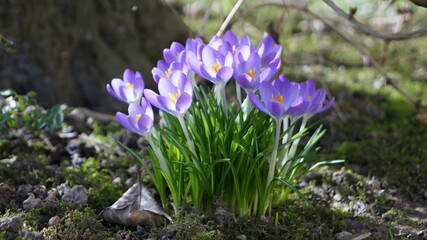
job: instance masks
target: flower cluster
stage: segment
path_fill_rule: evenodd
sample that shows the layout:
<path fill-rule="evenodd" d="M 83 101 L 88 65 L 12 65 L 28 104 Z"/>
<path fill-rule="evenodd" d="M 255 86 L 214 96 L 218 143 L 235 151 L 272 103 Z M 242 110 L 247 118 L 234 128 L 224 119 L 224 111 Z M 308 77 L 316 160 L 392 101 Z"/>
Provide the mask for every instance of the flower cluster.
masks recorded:
<path fill-rule="evenodd" d="M 225 190 L 215 190 L 219 186 L 226 186 L 223 179 L 215 183 L 215 179 L 222 178 L 198 169 L 209 163 L 204 158 L 209 155 L 212 166 L 208 169 L 212 172 L 219 160 L 212 160 L 212 154 L 203 152 L 212 147 L 202 146 L 201 139 L 206 139 L 207 144 L 222 138 L 220 137 L 209 138 L 214 133 L 194 130 L 195 126 L 214 126 L 208 121 L 217 121 L 215 117 L 198 118 L 194 116 L 187 117 L 187 113 L 196 114 L 196 110 L 190 111 L 193 101 L 200 100 L 195 93 L 198 89 L 195 79 L 195 75 L 212 82 L 215 87 L 217 105 L 222 107 L 226 116 L 228 111 L 225 87 L 231 79 L 235 79 L 237 100 L 241 104 L 240 87 L 246 92 L 246 99 L 242 106 L 244 116 L 240 120 L 230 119 L 237 125 L 252 121 L 248 116 L 249 112 L 249 102 L 260 111 L 271 116 L 276 122 L 274 142 L 274 147 L 268 165 L 268 175 L 265 181 L 265 194 L 260 191 L 254 194 L 262 200 L 248 201 L 258 214 L 264 214 L 270 201 L 267 200 L 274 176 L 288 176 L 289 161 L 294 158 L 299 139 L 293 142 L 292 146 L 285 148 L 279 158 L 277 157 L 281 123 L 283 122 L 283 131 L 289 132 L 284 137 L 283 142 L 292 142 L 293 123 L 302 118 L 301 131 L 305 131 L 305 124 L 312 115 L 326 110 L 332 106 L 334 99 L 324 106 L 326 91 L 322 89 L 316 89 L 314 82 L 310 80 L 301 83 L 291 82 L 282 74 L 275 79 L 271 79 L 280 71 L 282 46 L 275 44 L 270 36 L 265 37 L 258 45 L 253 45 L 249 37 L 245 35 L 240 39 L 232 32 L 228 30 L 223 37 L 215 36 L 206 44 L 200 38 L 188 39 L 185 45 L 175 42 L 162 52 L 164 59 L 157 62 L 157 66 L 152 69 L 152 76 L 158 87 L 158 93 L 144 87 L 144 81 L 140 73 L 126 69 L 122 79 L 114 79 L 106 87 L 108 92 L 114 97 L 129 104 L 128 115 L 118 112 L 116 116 L 121 125 L 147 139 L 156 155 L 161 173 L 168 186 L 174 201 L 174 207 L 178 207 L 182 199 L 189 199 L 183 192 L 183 182 L 189 181 L 191 191 L 199 191 L 200 185 L 207 184 L 202 194 L 193 193 L 193 201 L 207 193 L 216 192 L 223 195 Z M 181 161 L 195 171 L 183 171 L 181 166 L 175 169 L 176 159 L 168 159 L 172 153 L 167 153 L 166 147 L 158 147 L 161 140 L 153 141 L 154 116 L 152 105 L 178 119 L 181 130 L 174 131 L 174 133 L 182 132 L 191 154 L 183 154 L 177 157 L 188 156 L 187 162 Z M 223 162 L 242 158 L 227 156 L 222 149 L 219 158 Z M 242 127 L 236 127 L 228 136 L 238 133 L 247 136 Z M 204 111 L 208 114 L 221 114 L 221 111 L 211 110 Z M 171 144 L 179 144 L 178 149 L 183 149 L 181 142 L 174 139 Z M 237 173 L 233 172 L 233 178 L 230 182 L 236 182 Z M 156 183 L 157 189 L 162 187 L 162 180 Z M 248 176 L 243 176 L 248 184 L 250 180 Z M 186 119 L 191 121 L 191 127 L 186 124 Z M 260 153 L 253 153 L 254 158 L 258 158 Z M 187 178 L 183 178 L 184 173 L 192 175 Z M 238 206 L 240 212 L 247 207 Z M 239 136 L 230 141 L 234 141 L 244 136 Z M 229 174 L 236 169 L 224 172 Z M 280 170 L 276 171 L 276 164 Z M 258 134 L 266 132 L 261 130 Z M 238 165 L 240 161 L 234 160 Z M 201 136 L 205 132 L 206 137 Z M 195 181 L 198 176 L 199 182 Z M 166 199 L 163 195 L 162 201 Z"/>

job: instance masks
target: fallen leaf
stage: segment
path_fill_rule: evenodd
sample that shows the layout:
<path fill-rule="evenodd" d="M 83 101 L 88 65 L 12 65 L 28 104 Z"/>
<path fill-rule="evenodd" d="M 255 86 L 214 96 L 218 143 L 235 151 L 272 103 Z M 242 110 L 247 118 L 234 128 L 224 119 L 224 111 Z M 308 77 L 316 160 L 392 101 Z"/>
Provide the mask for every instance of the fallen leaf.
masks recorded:
<path fill-rule="evenodd" d="M 153 198 L 147 188 L 141 184 L 140 194 L 142 195 L 138 205 L 138 184 L 135 184 L 130 188 L 112 205 L 104 209 L 97 217 L 100 218 L 108 222 L 130 227 L 149 225 L 159 225 L 163 224 L 165 218 L 172 222 L 171 217 L 167 214 L 162 209 Z"/>
<path fill-rule="evenodd" d="M 427 112 L 420 112 L 416 114 L 415 118 L 421 122 L 422 123 L 426 125 L 427 125 Z"/>

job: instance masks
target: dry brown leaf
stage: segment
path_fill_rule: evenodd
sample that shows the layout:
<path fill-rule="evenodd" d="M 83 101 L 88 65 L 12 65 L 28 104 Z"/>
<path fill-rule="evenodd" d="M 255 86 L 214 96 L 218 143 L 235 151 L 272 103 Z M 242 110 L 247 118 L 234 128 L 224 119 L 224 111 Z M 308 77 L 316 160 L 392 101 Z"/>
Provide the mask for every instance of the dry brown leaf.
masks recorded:
<path fill-rule="evenodd" d="M 147 188 L 141 184 L 141 198 L 138 206 L 138 186 L 136 183 L 130 188 L 112 205 L 104 209 L 97 217 L 109 222 L 130 227 L 149 225 L 159 225 L 163 224 L 165 218 L 170 221 L 173 221 L 168 214 L 166 214 L 153 198 Z"/>
<path fill-rule="evenodd" d="M 422 123 L 426 125 L 427 125 L 427 112 L 420 112 L 416 114 L 415 118 L 421 122 Z"/>

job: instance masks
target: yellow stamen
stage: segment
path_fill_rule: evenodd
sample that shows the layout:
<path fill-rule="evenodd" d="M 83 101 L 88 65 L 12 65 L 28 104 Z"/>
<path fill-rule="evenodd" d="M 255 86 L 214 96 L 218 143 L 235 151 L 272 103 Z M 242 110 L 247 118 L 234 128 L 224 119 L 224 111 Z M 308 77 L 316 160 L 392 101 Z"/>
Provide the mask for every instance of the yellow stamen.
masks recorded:
<path fill-rule="evenodd" d="M 139 120 L 141 118 L 141 114 L 137 114 L 136 116 L 136 120 Z"/>
<path fill-rule="evenodd" d="M 280 95 L 280 92 L 279 91 L 277 97 L 276 97 L 278 102 L 281 103 L 283 103 L 283 96 Z M 274 96 L 274 94 L 272 94 L 272 101 L 275 101 L 276 100 Z"/>
<path fill-rule="evenodd" d="M 169 67 L 166 72 L 165 70 L 165 74 L 166 78 L 169 78 L 170 74 L 172 74 L 172 71 Z"/>
<path fill-rule="evenodd" d="M 133 89 L 134 87 L 134 85 L 129 83 L 126 83 L 126 87 Z"/>
<path fill-rule="evenodd" d="M 253 69 L 249 69 L 249 66 L 248 68 L 248 73 L 247 74 L 252 78 L 255 76 L 256 72 L 256 68 L 254 66 Z"/>
<path fill-rule="evenodd" d="M 221 64 L 217 58 L 216 60 L 216 64 L 212 66 L 212 69 L 216 72 L 218 72 L 219 68 L 220 70 L 222 66 L 221 65 Z"/>
<path fill-rule="evenodd" d="M 232 47 L 232 51 L 235 52 L 236 50 L 236 46 L 234 44 Z"/>
<path fill-rule="evenodd" d="M 178 89 L 178 93 L 174 94 L 173 93 L 169 93 L 169 96 L 173 103 L 176 104 L 177 100 L 179 97 L 181 93 L 180 94 L 180 89 Z"/>
<path fill-rule="evenodd" d="M 312 96 L 308 96 L 307 99 L 310 100 L 312 99 Z"/>

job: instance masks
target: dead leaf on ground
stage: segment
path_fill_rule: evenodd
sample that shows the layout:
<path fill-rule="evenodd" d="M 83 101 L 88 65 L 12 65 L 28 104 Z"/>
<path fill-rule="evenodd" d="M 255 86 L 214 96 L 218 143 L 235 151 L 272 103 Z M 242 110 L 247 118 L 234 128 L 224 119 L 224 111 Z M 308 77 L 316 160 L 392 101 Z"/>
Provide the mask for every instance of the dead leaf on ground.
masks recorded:
<path fill-rule="evenodd" d="M 170 221 L 173 221 L 168 214 L 166 214 L 153 198 L 147 188 L 141 184 L 141 198 L 138 206 L 138 186 L 136 183 L 130 188 L 112 205 L 104 209 L 97 217 L 109 222 L 130 227 L 149 225 L 160 225 L 164 223 L 164 218 Z"/>
<path fill-rule="evenodd" d="M 426 125 L 427 125 L 427 112 L 420 112 L 416 114 L 415 118 L 421 122 L 422 123 Z"/>

